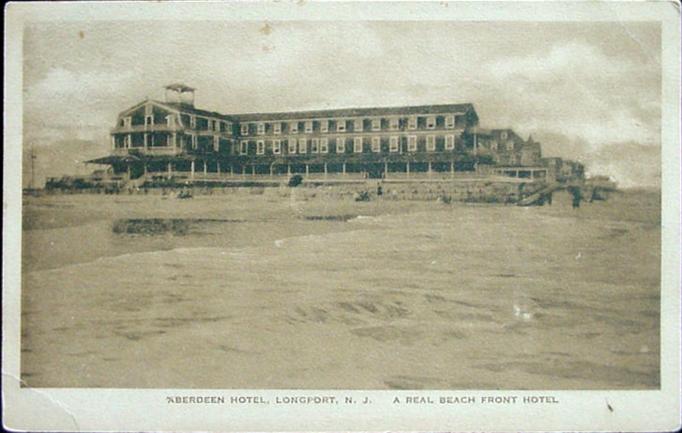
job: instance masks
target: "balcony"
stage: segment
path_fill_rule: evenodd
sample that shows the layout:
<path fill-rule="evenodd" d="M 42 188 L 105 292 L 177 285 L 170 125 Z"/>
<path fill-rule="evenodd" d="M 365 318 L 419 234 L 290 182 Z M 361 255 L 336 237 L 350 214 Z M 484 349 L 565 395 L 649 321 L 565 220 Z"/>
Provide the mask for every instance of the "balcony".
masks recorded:
<path fill-rule="evenodd" d="M 118 126 L 111 129 L 110 132 L 112 134 L 127 133 L 144 132 L 173 132 L 183 129 L 177 125 L 157 124 L 153 124 L 151 125 Z"/>
<path fill-rule="evenodd" d="M 179 148 L 175 147 L 134 147 L 130 148 L 117 148 L 113 149 L 112 154 L 117 156 L 132 155 L 166 156 L 171 156 L 180 154 L 183 151 Z"/>

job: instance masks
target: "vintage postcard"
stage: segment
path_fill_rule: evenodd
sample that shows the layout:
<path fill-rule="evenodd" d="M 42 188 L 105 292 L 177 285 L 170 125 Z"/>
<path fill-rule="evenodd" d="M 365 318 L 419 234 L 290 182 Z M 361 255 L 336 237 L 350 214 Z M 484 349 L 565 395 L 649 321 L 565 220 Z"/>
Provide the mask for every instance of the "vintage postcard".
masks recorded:
<path fill-rule="evenodd" d="M 3 417 L 6 429 L 41 431 L 672 431 L 680 427 L 680 11 L 678 2 L 274 2 L 93 2 L 11 3 L 6 7 L 3 241 Z"/>

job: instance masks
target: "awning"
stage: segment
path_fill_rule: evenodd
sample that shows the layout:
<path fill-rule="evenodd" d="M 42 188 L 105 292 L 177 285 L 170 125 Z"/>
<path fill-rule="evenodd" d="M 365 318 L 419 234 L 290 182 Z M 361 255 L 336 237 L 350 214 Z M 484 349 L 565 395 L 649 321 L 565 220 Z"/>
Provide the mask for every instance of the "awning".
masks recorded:
<path fill-rule="evenodd" d="M 140 161 L 139 157 L 132 155 L 117 156 L 115 155 L 111 155 L 86 161 L 86 163 L 95 164 L 104 164 L 109 165 L 117 163 L 126 163 Z"/>

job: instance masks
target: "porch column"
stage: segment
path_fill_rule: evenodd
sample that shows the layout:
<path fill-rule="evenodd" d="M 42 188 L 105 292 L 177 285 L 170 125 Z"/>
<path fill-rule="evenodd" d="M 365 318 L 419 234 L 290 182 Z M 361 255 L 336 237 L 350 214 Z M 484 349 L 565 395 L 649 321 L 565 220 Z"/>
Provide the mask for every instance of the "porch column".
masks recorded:
<path fill-rule="evenodd" d="M 129 162 L 127 165 L 127 172 L 128 178 L 130 181 L 131 175 L 131 167 Z"/>
<path fill-rule="evenodd" d="M 451 176 L 454 176 L 454 163 L 452 160 L 450 163 L 450 168 Z"/>
<path fill-rule="evenodd" d="M 204 178 L 208 177 L 207 176 L 207 164 L 205 160 L 203 162 L 203 170 Z"/>
<path fill-rule="evenodd" d="M 130 148 L 132 147 L 132 134 L 127 134 L 127 142 L 125 147 L 129 149 Z"/>
<path fill-rule="evenodd" d="M 115 136 L 113 135 L 111 135 L 111 145 L 112 149 L 115 149 Z"/>
<path fill-rule="evenodd" d="M 309 165 L 307 164 L 305 164 L 305 172 L 307 178 L 309 175 Z"/>
<path fill-rule="evenodd" d="M 167 164 L 167 172 L 168 178 L 171 178 L 172 176 L 172 163 L 169 161 Z"/>
<path fill-rule="evenodd" d="M 231 163 L 230 168 L 230 177 L 234 177 L 234 167 Z"/>
<path fill-rule="evenodd" d="M 254 163 L 251 167 L 252 176 L 255 176 L 255 165 Z"/>
<path fill-rule="evenodd" d="M 324 175 L 326 179 L 328 172 L 328 170 L 327 163 L 325 161 L 324 166 Z"/>
<path fill-rule="evenodd" d="M 145 161 L 143 164 L 143 175 L 146 176 L 147 174 L 147 164 Z"/>
<path fill-rule="evenodd" d="M 346 165 L 345 161 L 342 165 L 342 173 L 345 177 L 346 173 Z"/>
<path fill-rule="evenodd" d="M 177 147 L 177 133 L 173 132 L 175 133 L 172 133 L 172 147 L 175 148 Z"/>
<path fill-rule="evenodd" d="M 148 146 L 147 139 L 148 141 L 148 135 L 149 134 L 145 133 L 143 135 L 143 143 L 145 151 L 147 150 Z"/>
<path fill-rule="evenodd" d="M 384 178 L 387 178 L 388 170 L 388 164 L 385 160 L 384 165 Z"/>
<path fill-rule="evenodd" d="M 432 174 L 432 164 L 430 160 L 428 163 L 428 176 L 431 176 Z"/>
<path fill-rule="evenodd" d="M 408 178 L 410 175 L 410 163 L 411 162 L 407 161 L 406 166 L 406 172 Z"/>
<path fill-rule="evenodd" d="M 290 176 L 291 174 L 291 165 L 289 164 L 287 164 L 287 175 Z"/>
<path fill-rule="evenodd" d="M 517 170 L 519 169 L 515 170 L 515 177 L 517 177 L 518 179 L 519 175 L 519 170 Z"/>
<path fill-rule="evenodd" d="M 217 173 L 219 177 L 221 173 L 221 168 L 220 163 L 219 161 L 216 161 L 217 167 Z"/>
<path fill-rule="evenodd" d="M 191 162 L 191 176 L 192 180 L 194 178 L 195 170 L 195 162 L 193 159 Z"/>
<path fill-rule="evenodd" d="M 269 173 L 270 177 L 273 177 L 274 165 L 275 164 L 270 164 L 270 166 Z"/>

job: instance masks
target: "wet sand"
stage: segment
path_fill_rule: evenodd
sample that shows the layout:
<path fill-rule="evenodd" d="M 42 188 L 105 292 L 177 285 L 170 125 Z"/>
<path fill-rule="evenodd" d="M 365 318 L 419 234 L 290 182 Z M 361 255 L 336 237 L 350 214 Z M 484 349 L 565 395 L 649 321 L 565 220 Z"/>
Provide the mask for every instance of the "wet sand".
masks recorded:
<path fill-rule="evenodd" d="M 272 190 L 260 195 L 242 191 L 180 200 L 154 196 L 109 196 L 83 195 L 28 198 L 24 202 L 22 378 L 29 387 L 300 388 L 389 389 L 654 389 L 659 387 L 660 202 L 656 193 L 625 193 L 572 210 L 568 194 L 557 194 L 552 206 L 532 208 L 379 200 L 363 203 L 304 196 L 302 190 Z M 180 229 L 143 234 L 126 232 L 130 219 L 179 219 Z"/>

